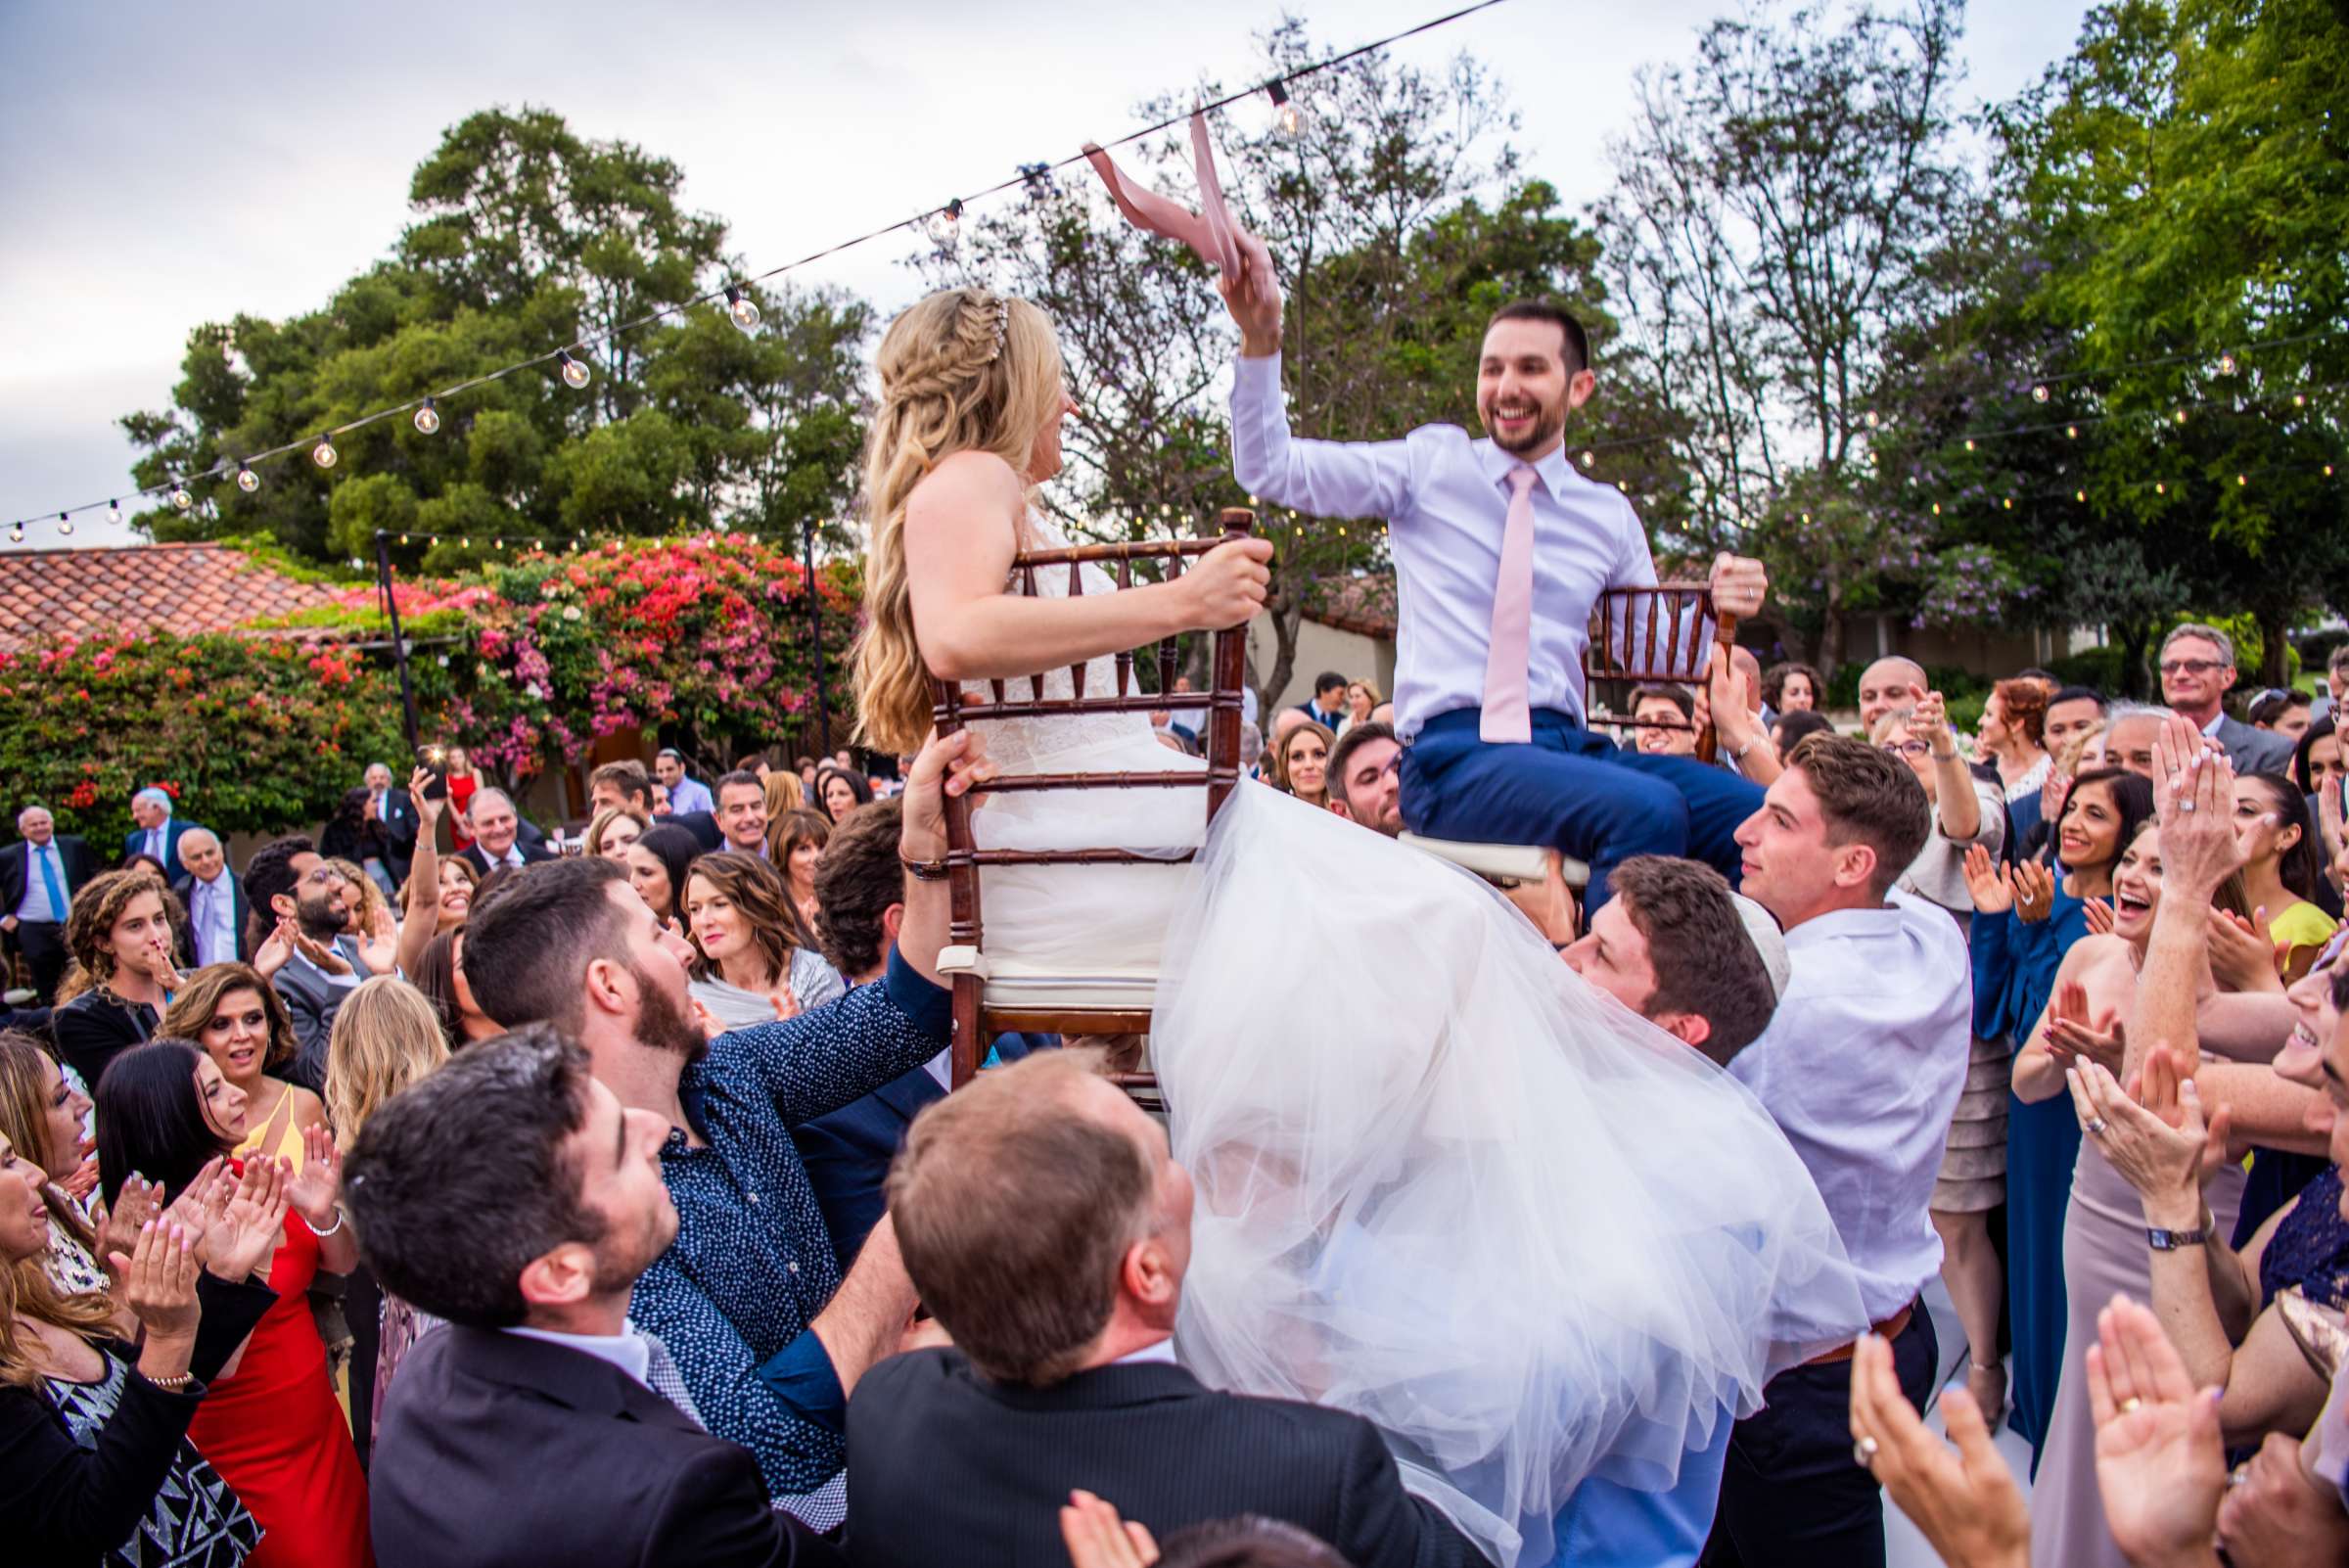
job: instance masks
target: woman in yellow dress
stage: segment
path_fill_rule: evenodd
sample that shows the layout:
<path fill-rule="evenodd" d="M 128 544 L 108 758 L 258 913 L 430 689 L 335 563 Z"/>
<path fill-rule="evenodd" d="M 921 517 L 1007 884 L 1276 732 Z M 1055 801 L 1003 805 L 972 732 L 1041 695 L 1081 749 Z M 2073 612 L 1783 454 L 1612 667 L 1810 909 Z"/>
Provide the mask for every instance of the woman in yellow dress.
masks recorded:
<path fill-rule="evenodd" d="M 248 964 L 221 963 L 197 971 L 176 994 L 158 1034 L 192 1040 L 211 1058 L 223 1077 L 247 1096 L 246 1132 L 234 1151 L 240 1157 L 256 1151 L 289 1161 L 297 1173 L 303 1164 L 303 1130 L 328 1124 L 324 1102 L 309 1090 L 272 1075 L 293 1062 L 299 1048 L 288 1012 L 270 985 Z"/>
<path fill-rule="evenodd" d="M 2246 895 L 2254 910 L 2263 910 L 2268 937 L 2279 950 L 2280 981 L 2286 985 L 2303 974 L 2338 925 L 2315 901 L 2321 863 L 2304 798 L 2292 781 L 2280 774 L 2254 773 L 2237 776 L 2234 785 L 2236 837 L 2246 860 L 2242 873 Z"/>

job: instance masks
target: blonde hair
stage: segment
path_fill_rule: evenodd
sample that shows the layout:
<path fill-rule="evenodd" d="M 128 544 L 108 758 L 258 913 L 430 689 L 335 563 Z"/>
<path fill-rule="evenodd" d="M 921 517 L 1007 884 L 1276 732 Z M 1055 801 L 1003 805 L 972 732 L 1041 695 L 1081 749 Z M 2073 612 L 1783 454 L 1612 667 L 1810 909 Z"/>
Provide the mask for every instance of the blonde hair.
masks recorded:
<path fill-rule="evenodd" d="M 438 1016 L 431 1000 L 412 984 L 393 976 L 376 976 L 364 981 L 346 996 L 331 1028 L 325 1092 L 330 1119 L 339 1141 L 345 1146 L 358 1134 L 367 1119 L 389 1099 L 434 1072 L 448 1058 L 448 1048 Z"/>
<path fill-rule="evenodd" d="M 641 832 L 650 831 L 653 819 L 643 811 L 631 807 L 610 807 L 597 811 L 585 833 L 583 843 L 584 853 L 590 857 L 599 857 L 602 853 L 604 837 L 614 822 L 622 818 L 633 820 Z"/>
<path fill-rule="evenodd" d="M 378 913 L 392 913 L 391 907 L 381 889 L 359 865 L 346 859 L 330 858 L 325 863 L 335 870 L 350 888 L 357 900 L 357 911 L 359 941 L 373 940 Z"/>
<path fill-rule="evenodd" d="M 864 488 L 869 532 L 864 600 L 866 622 L 853 650 L 859 739 L 879 751 L 901 755 L 917 751 L 932 724 L 934 701 L 914 627 L 903 530 L 908 495 L 947 455 L 967 450 L 991 452 L 1026 482 L 1036 440 L 1060 411 L 1063 384 L 1061 358 L 1050 322 L 1036 305 L 975 287 L 935 293 L 902 312 L 889 327 L 876 359 L 881 392 L 866 445 Z"/>
<path fill-rule="evenodd" d="M 796 771 L 772 767 L 763 782 L 766 812 L 770 824 L 785 813 L 803 808 L 806 803 L 804 786 Z"/>
<path fill-rule="evenodd" d="M 70 1333 L 89 1345 L 114 1335 L 114 1306 L 104 1292 L 66 1296 L 47 1278 L 40 1257 L 0 1266 L 0 1386 L 33 1391 L 43 1387 L 47 1356 L 35 1360 L 36 1339 L 21 1332 L 21 1322 L 28 1318 Z"/>

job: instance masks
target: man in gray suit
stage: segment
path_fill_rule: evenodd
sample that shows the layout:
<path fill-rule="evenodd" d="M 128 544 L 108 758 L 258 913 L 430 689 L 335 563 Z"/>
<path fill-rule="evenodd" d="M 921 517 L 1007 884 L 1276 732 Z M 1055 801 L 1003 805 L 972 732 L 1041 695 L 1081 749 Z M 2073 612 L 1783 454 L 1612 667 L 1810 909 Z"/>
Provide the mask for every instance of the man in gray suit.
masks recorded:
<path fill-rule="evenodd" d="M 293 835 L 265 846 L 251 858 L 245 878 L 255 948 L 280 922 L 289 922 L 293 950 L 268 978 L 289 1012 L 298 1042 L 298 1054 L 281 1076 L 323 1095 L 329 1038 L 341 1003 L 370 973 L 356 943 L 344 932 L 352 892 L 306 836 Z"/>
<path fill-rule="evenodd" d="M 2161 645 L 2159 665 L 2164 702 L 2226 750 L 2237 772 L 2287 772 L 2293 756 L 2293 746 L 2284 736 L 2255 728 L 2225 714 L 2224 697 L 2236 683 L 2237 673 L 2232 640 L 2226 632 L 2209 624 L 2187 623 L 2170 631 Z"/>

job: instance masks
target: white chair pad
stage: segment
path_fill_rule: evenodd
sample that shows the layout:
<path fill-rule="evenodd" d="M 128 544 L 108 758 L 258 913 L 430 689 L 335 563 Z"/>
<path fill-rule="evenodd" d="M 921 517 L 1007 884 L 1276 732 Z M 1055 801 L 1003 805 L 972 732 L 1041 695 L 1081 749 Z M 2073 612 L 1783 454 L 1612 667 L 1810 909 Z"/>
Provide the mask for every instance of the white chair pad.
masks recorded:
<path fill-rule="evenodd" d="M 1539 847 L 1434 839 L 1405 832 L 1398 836 L 1401 843 L 1459 865 L 1481 876 L 1500 878 L 1525 883 L 1540 883 L 1545 875 L 1545 851 Z M 1562 867 L 1569 886 L 1587 887 L 1590 874 L 1588 864 L 1568 856 Z"/>
<path fill-rule="evenodd" d="M 1136 1011 L 1153 1007 L 1157 978 L 1156 968 L 1089 967 L 1081 972 L 1030 962 L 1013 955 L 959 945 L 942 950 L 939 968 L 949 979 L 960 973 L 974 973 L 984 980 L 983 1001 L 990 1008 L 1038 1011 L 1053 1010 Z"/>

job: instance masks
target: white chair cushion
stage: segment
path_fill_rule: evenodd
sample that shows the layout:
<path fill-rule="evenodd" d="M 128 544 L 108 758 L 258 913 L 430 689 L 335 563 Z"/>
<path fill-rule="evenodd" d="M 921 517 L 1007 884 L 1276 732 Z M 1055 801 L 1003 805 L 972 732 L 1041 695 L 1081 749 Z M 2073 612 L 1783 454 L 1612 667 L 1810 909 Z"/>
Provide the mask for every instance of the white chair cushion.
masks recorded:
<path fill-rule="evenodd" d="M 1092 967 L 1078 973 L 1028 962 L 1016 957 L 958 945 L 942 950 L 938 968 L 948 978 L 964 973 L 978 974 L 985 982 L 984 998 L 988 1006 L 1007 1009 L 1129 1011 L 1149 1009 L 1154 1003 L 1157 976 L 1156 969 Z"/>
<path fill-rule="evenodd" d="M 1458 865 L 1479 875 L 1528 883 L 1540 883 L 1545 875 L 1545 851 L 1538 847 L 1434 839 L 1405 832 L 1398 835 L 1402 843 Z M 1587 863 L 1568 857 L 1563 862 L 1564 877 L 1570 886 L 1587 887 L 1590 876 Z"/>

